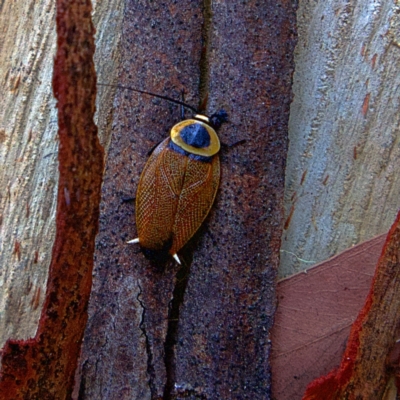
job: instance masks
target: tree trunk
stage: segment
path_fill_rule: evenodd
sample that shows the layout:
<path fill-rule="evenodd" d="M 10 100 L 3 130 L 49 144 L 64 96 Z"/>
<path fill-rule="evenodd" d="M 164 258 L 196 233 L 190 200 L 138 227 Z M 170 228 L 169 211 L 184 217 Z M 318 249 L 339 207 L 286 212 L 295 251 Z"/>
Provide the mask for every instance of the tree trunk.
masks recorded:
<path fill-rule="evenodd" d="M 179 254 L 183 262 L 181 269 L 173 262 L 162 265 L 149 263 L 135 246 L 126 246 L 126 241 L 135 237 L 134 203 L 124 200 L 134 197 L 140 173 L 152 148 L 167 136 L 172 125 L 179 120 L 179 107 L 123 90 L 117 91 L 103 192 L 102 214 L 90 313 L 83 351 L 80 398 L 179 398 L 183 396 L 206 398 L 241 398 L 262 399 L 270 397 L 269 333 L 275 308 L 275 277 L 278 260 L 282 221 L 284 167 L 286 158 L 288 113 L 291 95 L 292 55 L 295 42 L 294 26 L 295 9 L 292 3 L 255 5 L 202 3 L 155 4 L 147 2 L 126 2 L 119 51 L 121 63 L 118 83 L 180 99 L 180 91 L 185 90 L 185 101 L 195 107 L 208 98 L 207 114 L 211 114 L 222 108 L 229 113 L 229 122 L 220 131 L 220 140 L 229 146 L 221 154 L 221 182 L 215 205 L 202 229 Z M 244 139 L 244 143 L 229 147 Z"/>
<path fill-rule="evenodd" d="M 180 113 L 175 106 L 108 87 L 98 88 L 98 122 L 102 141 L 109 150 L 93 298 L 86 342 L 81 390 L 86 396 L 131 396 L 132 391 L 141 398 L 174 393 L 212 397 L 209 393 L 243 393 L 249 386 L 251 399 L 268 392 L 268 332 L 274 309 L 274 272 L 281 231 L 280 206 L 291 65 L 291 51 L 294 41 L 294 6 L 288 3 L 269 5 L 212 2 L 159 5 L 152 3 L 153 9 L 143 1 L 132 3 L 97 1 L 93 16 L 98 30 L 96 62 L 99 82 L 130 85 L 179 98 L 182 88 L 191 105 L 208 94 L 210 112 L 223 107 L 229 111 L 231 123 L 221 130 L 221 140 L 229 145 L 246 138 L 246 143 L 231 148 L 221 155 L 223 170 L 221 187 L 214 209 L 202 230 L 182 253 L 187 266 L 177 280 L 174 263 L 159 271 L 152 269 L 135 249 L 123 243 L 135 236 L 134 204 L 122 200 L 134 196 L 140 171 L 152 146 L 165 137 Z M 289 275 L 388 229 L 398 209 L 399 179 L 395 172 L 399 157 L 399 100 L 395 93 L 399 85 L 399 6 L 397 2 L 300 2 L 298 14 L 299 43 L 295 53 L 294 101 L 291 107 L 289 156 L 287 161 L 285 202 L 286 214 L 280 276 Z M 0 9 L 0 79 L 3 89 L 0 95 L 0 295 L 0 340 L 34 337 L 41 309 L 54 237 L 55 198 L 57 191 L 57 126 L 55 104 L 51 91 L 52 68 L 55 51 L 54 4 L 49 2 L 4 1 Z M 125 370 L 125 375 L 112 374 L 110 365 Z"/>

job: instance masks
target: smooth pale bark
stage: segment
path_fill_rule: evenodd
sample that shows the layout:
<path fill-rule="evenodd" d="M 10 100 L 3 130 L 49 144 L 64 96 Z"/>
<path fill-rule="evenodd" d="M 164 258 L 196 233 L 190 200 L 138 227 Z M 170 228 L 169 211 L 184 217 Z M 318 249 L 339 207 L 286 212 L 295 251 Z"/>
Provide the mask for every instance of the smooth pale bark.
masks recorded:
<path fill-rule="evenodd" d="M 400 5 L 399 1 L 339 1 L 300 2 L 298 12 L 298 43 L 295 56 L 296 66 L 294 77 L 294 100 L 291 107 L 290 128 L 290 142 L 286 173 L 286 189 L 285 193 L 286 225 L 282 243 L 280 277 L 287 276 L 305 269 L 332 256 L 345 249 L 387 231 L 393 222 L 399 206 L 400 178 L 398 171 L 400 156 L 399 70 L 400 64 L 400 19 L 399 15 Z"/>
<path fill-rule="evenodd" d="M 57 166 L 58 141 L 56 137 L 57 127 L 57 119 L 54 99 L 52 94 L 51 83 L 55 50 L 55 4 L 51 1 L 4 1 L 0 10 L 0 80 L 2 88 L 0 95 L 0 256 L 0 345 L 8 338 L 24 338 L 34 336 L 44 297 L 45 286 L 55 230 L 54 222 L 58 175 Z"/>

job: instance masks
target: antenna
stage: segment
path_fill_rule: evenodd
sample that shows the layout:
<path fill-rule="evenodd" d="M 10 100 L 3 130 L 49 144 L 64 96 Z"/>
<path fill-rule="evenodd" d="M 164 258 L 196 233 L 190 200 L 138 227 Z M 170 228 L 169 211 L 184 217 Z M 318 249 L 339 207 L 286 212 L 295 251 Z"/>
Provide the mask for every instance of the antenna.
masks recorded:
<path fill-rule="evenodd" d="M 96 84 L 99 86 L 111 87 L 118 88 L 128 90 L 129 90 L 143 94 L 153 96 L 182 106 L 189 109 L 195 113 L 197 114 L 198 112 L 195 108 L 181 101 L 171 98 L 167 96 L 161 95 L 147 91 L 130 87 L 118 85 L 99 83 Z"/>

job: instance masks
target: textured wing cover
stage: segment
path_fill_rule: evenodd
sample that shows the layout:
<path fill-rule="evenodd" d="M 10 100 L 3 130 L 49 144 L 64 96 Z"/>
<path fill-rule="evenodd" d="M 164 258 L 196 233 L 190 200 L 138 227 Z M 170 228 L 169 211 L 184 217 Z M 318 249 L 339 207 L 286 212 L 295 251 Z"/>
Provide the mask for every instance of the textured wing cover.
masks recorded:
<path fill-rule="evenodd" d="M 142 247 L 153 250 L 160 250 L 164 249 L 168 242 L 172 243 L 172 228 L 174 224 L 176 211 L 180 193 L 183 183 L 184 173 L 186 162 L 184 157 L 178 157 L 172 152 L 168 150 L 167 146 L 170 139 L 167 138 L 155 149 L 147 162 L 140 178 L 136 199 L 136 218 L 139 240 Z"/>
<path fill-rule="evenodd" d="M 214 156 L 210 163 L 193 160 L 168 148 L 169 138 L 166 138 L 155 150 L 146 164 L 141 176 L 136 197 L 136 218 L 139 240 L 142 247 L 153 250 L 162 250 L 171 243 L 170 254 L 174 254 L 190 239 L 200 226 L 206 217 L 213 203 L 219 183 L 220 169 L 218 156 Z"/>
<path fill-rule="evenodd" d="M 220 174 L 220 170 L 219 155 L 214 155 L 211 162 L 205 162 L 199 161 L 186 157 L 187 162 L 183 185 L 180 195 L 173 230 L 174 238 L 172 247 L 170 251 L 173 254 L 180 250 L 195 233 L 199 228 L 208 214 L 215 198 L 219 184 Z"/>

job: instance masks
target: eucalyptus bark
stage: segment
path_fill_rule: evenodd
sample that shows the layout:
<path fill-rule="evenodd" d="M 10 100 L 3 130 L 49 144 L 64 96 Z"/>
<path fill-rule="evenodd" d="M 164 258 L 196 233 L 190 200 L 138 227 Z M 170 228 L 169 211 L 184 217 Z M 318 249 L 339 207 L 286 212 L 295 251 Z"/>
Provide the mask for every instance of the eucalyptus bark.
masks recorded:
<path fill-rule="evenodd" d="M 294 101 L 291 108 L 289 153 L 287 162 L 285 202 L 287 228 L 284 232 L 280 276 L 286 276 L 325 259 L 350 246 L 387 230 L 393 220 L 398 207 L 399 179 L 395 172 L 399 157 L 399 99 L 396 93 L 399 83 L 399 5 L 397 1 L 371 1 L 365 2 L 299 2 L 298 21 L 299 42 L 295 52 Z M 51 91 L 52 70 L 55 47 L 54 3 L 47 1 L 15 1 L 5 0 L 0 8 L 0 79 L 3 89 L 0 95 L 0 306 L 0 343 L 9 338 L 27 338 L 35 335 L 44 295 L 55 230 L 55 204 L 57 189 L 57 126 L 55 104 Z M 97 32 L 97 69 L 99 83 L 118 83 L 117 74 L 125 74 L 126 82 L 133 79 L 143 88 L 150 88 L 176 96 L 185 88 L 188 102 L 209 93 L 211 108 L 227 104 L 234 109 L 232 143 L 243 138 L 242 131 L 257 133 L 258 125 L 243 117 L 248 111 L 231 105 L 242 90 L 243 66 L 231 64 L 232 59 L 244 57 L 243 49 L 249 48 L 249 42 L 221 41 L 222 46 L 204 50 L 208 55 L 200 64 L 200 73 L 207 85 L 198 92 L 198 82 L 191 78 L 193 71 L 182 58 L 181 71 L 172 77 L 145 70 L 149 53 L 144 52 L 141 58 L 122 59 L 122 21 L 129 13 L 129 7 L 123 2 L 99 1 L 95 3 L 94 16 Z M 150 105 L 143 99 L 105 87 L 98 91 L 98 123 L 104 146 L 109 147 L 114 113 L 118 112 L 124 97 L 130 97 L 123 107 L 136 107 L 139 111 L 126 115 L 126 126 L 139 119 L 148 150 L 159 139 L 165 136 L 178 111 L 170 106 Z M 258 96 L 257 83 L 271 80 L 275 70 L 267 68 L 268 58 L 261 52 L 255 52 L 257 58 L 248 61 L 260 75 L 245 96 L 249 101 Z M 148 16 L 149 32 L 133 27 L 135 37 L 144 40 L 143 49 L 151 52 L 154 46 L 159 46 L 161 34 L 156 16 Z M 229 7 L 217 6 L 212 27 L 219 37 L 234 20 L 228 15 L 242 7 L 233 3 Z M 132 309 L 137 310 L 141 289 L 125 269 L 117 269 L 109 272 L 131 279 L 136 290 L 124 292 L 117 284 L 115 290 L 121 290 L 120 304 L 131 301 Z M 181 57 L 198 58 L 199 43 L 195 44 L 192 37 L 196 31 L 190 30 L 177 43 L 184 49 Z M 203 232 L 200 247 L 208 246 L 207 256 L 219 249 L 212 222 Z M 225 87 L 207 86 L 214 79 L 213 74 L 221 74 L 233 67 L 235 85 Z M 147 153 L 143 149 L 129 175 L 133 188 Z M 155 121 L 144 120 L 140 113 L 143 105 L 158 109 Z M 213 62 L 220 57 L 225 63 L 205 74 L 204 60 Z M 224 156 L 229 163 L 235 157 L 242 163 L 246 163 L 238 148 Z M 258 112 L 267 126 L 271 121 L 266 116 L 270 103 L 266 102 Z M 233 210 L 223 209 L 221 201 L 213 215 L 228 212 L 230 220 L 237 218 Z M 168 8 L 172 19 L 179 13 L 179 7 L 173 2 Z M 253 180 L 231 180 L 232 185 L 252 185 Z M 252 30 L 259 23 L 255 18 L 248 21 L 248 29 Z M 124 239 L 134 234 L 133 227 L 121 233 Z M 131 321 L 140 325 L 141 315 L 133 313 Z M 236 241 L 229 254 L 243 251 Z M 225 48 L 234 48 L 234 54 L 224 59 Z M 184 18 L 182 24 L 187 30 L 193 21 Z M 211 18 L 200 9 L 196 18 Z M 196 288 L 189 285 L 188 290 L 194 300 Z M 132 189 L 115 191 L 119 198 Z M 133 137 L 127 145 L 126 152 L 132 152 Z M 282 26 L 279 21 L 270 24 L 278 31 Z M 259 13 L 257 17 L 262 21 L 268 16 Z M 184 308 L 188 315 L 196 308 Z M 269 240 L 267 231 L 261 236 Z M 139 331 L 138 340 L 145 340 Z M 171 58 L 160 60 L 167 64 Z M 217 272 L 212 278 L 220 279 Z"/>

